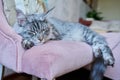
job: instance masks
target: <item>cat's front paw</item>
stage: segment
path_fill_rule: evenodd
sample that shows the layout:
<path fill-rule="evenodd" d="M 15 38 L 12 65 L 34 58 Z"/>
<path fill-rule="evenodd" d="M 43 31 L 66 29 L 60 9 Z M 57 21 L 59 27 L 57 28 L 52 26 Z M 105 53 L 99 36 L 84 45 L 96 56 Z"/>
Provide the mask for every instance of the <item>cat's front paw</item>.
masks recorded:
<path fill-rule="evenodd" d="M 100 56 L 103 58 L 104 62 L 105 65 L 114 66 L 115 60 L 115 59 L 110 48 L 108 46 L 104 45 L 103 45 L 99 47 L 93 47 L 94 57 L 96 57 L 96 58 Z"/>
<path fill-rule="evenodd" d="M 112 53 L 109 54 L 109 53 L 104 54 L 106 53 L 102 54 L 103 55 L 104 63 L 105 65 L 114 66 L 115 61 L 115 57 L 114 59 L 113 55 L 111 55 Z"/>
<path fill-rule="evenodd" d="M 115 60 L 113 57 L 107 57 L 109 58 L 104 58 L 104 64 L 111 66 L 114 66 Z"/>
<path fill-rule="evenodd" d="M 29 49 L 34 46 L 34 43 L 33 42 L 29 40 L 23 39 L 21 43 L 22 43 L 22 47 L 26 50 Z"/>
<path fill-rule="evenodd" d="M 107 46 L 103 46 L 101 49 L 103 58 L 104 60 L 104 64 L 112 66 L 114 66 L 115 60 L 114 56 L 113 55 L 112 50 Z"/>
<path fill-rule="evenodd" d="M 113 55 L 112 51 L 109 46 L 105 45 L 100 48 L 101 50 L 102 56 L 104 60 L 104 63 L 105 65 L 114 66 L 115 60 L 115 59 Z"/>

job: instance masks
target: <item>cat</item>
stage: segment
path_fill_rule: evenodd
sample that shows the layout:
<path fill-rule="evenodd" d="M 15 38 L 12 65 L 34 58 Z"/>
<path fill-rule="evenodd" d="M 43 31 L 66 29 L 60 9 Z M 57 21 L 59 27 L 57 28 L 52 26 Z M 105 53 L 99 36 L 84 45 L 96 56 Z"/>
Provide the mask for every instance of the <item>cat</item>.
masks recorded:
<path fill-rule="evenodd" d="M 115 61 L 114 57 L 111 50 L 108 45 L 104 37 L 93 31 L 89 28 L 79 23 L 63 21 L 59 19 L 52 17 L 48 17 L 48 14 L 52 9 L 41 15 L 42 14 L 34 14 L 26 15 L 21 12 L 23 11 L 17 11 L 17 15 L 18 21 L 17 21 L 18 28 L 16 29 L 17 31 L 19 27 L 19 31 L 18 32 L 23 38 L 22 44 L 24 48 L 28 49 L 35 45 L 36 44 L 41 43 L 43 44 L 52 39 L 57 40 L 64 40 L 69 41 L 67 40 L 73 41 L 84 42 L 90 45 L 92 48 L 94 56 L 94 63 L 92 65 L 91 74 L 90 76 L 91 80 L 102 80 L 104 73 L 108 65 L 113 66 Z M 28 45 L 27 47 L 25 46 L 26 44 Z M 23 29 L 20 30 L 20 28 L 21 28 Z"/>

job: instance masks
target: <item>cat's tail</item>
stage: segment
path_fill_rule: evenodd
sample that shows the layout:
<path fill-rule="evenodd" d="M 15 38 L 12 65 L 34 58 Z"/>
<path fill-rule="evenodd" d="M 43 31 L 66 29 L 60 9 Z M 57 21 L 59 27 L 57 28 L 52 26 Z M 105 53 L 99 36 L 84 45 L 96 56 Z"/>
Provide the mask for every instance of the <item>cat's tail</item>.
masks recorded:
<path fill-rule="evenodd" d="M 104 73 L 107 67 L 108 66 L 104 64 L 104 60 L 102 56 L 98 56 L 100 57 L 95 58 L 94 62 L 93 62 L 90 76 L 90 80 L 102 80 L 103 78 Z"/>

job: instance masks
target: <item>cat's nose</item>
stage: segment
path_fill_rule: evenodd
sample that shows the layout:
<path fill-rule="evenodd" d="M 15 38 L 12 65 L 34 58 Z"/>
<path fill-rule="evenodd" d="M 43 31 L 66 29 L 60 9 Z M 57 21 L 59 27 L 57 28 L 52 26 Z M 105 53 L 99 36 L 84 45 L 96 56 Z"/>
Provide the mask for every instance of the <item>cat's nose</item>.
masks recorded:
<path fill-rule="evenodd" d="M 40 36 L 39 38 L 40 42 L 43 40 L 43 37 Z"/>

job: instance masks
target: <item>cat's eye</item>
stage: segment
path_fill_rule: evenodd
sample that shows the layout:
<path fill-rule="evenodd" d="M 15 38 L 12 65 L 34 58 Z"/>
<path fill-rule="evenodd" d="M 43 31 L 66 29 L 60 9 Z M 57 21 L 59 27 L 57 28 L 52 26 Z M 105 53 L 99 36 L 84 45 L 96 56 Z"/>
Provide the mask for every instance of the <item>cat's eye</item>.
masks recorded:
<path fill-rule="evenodd" d="M 33 36 L 35 35 L 35 33 L 30 31 L 29 30 L 28 35 Z"/>

